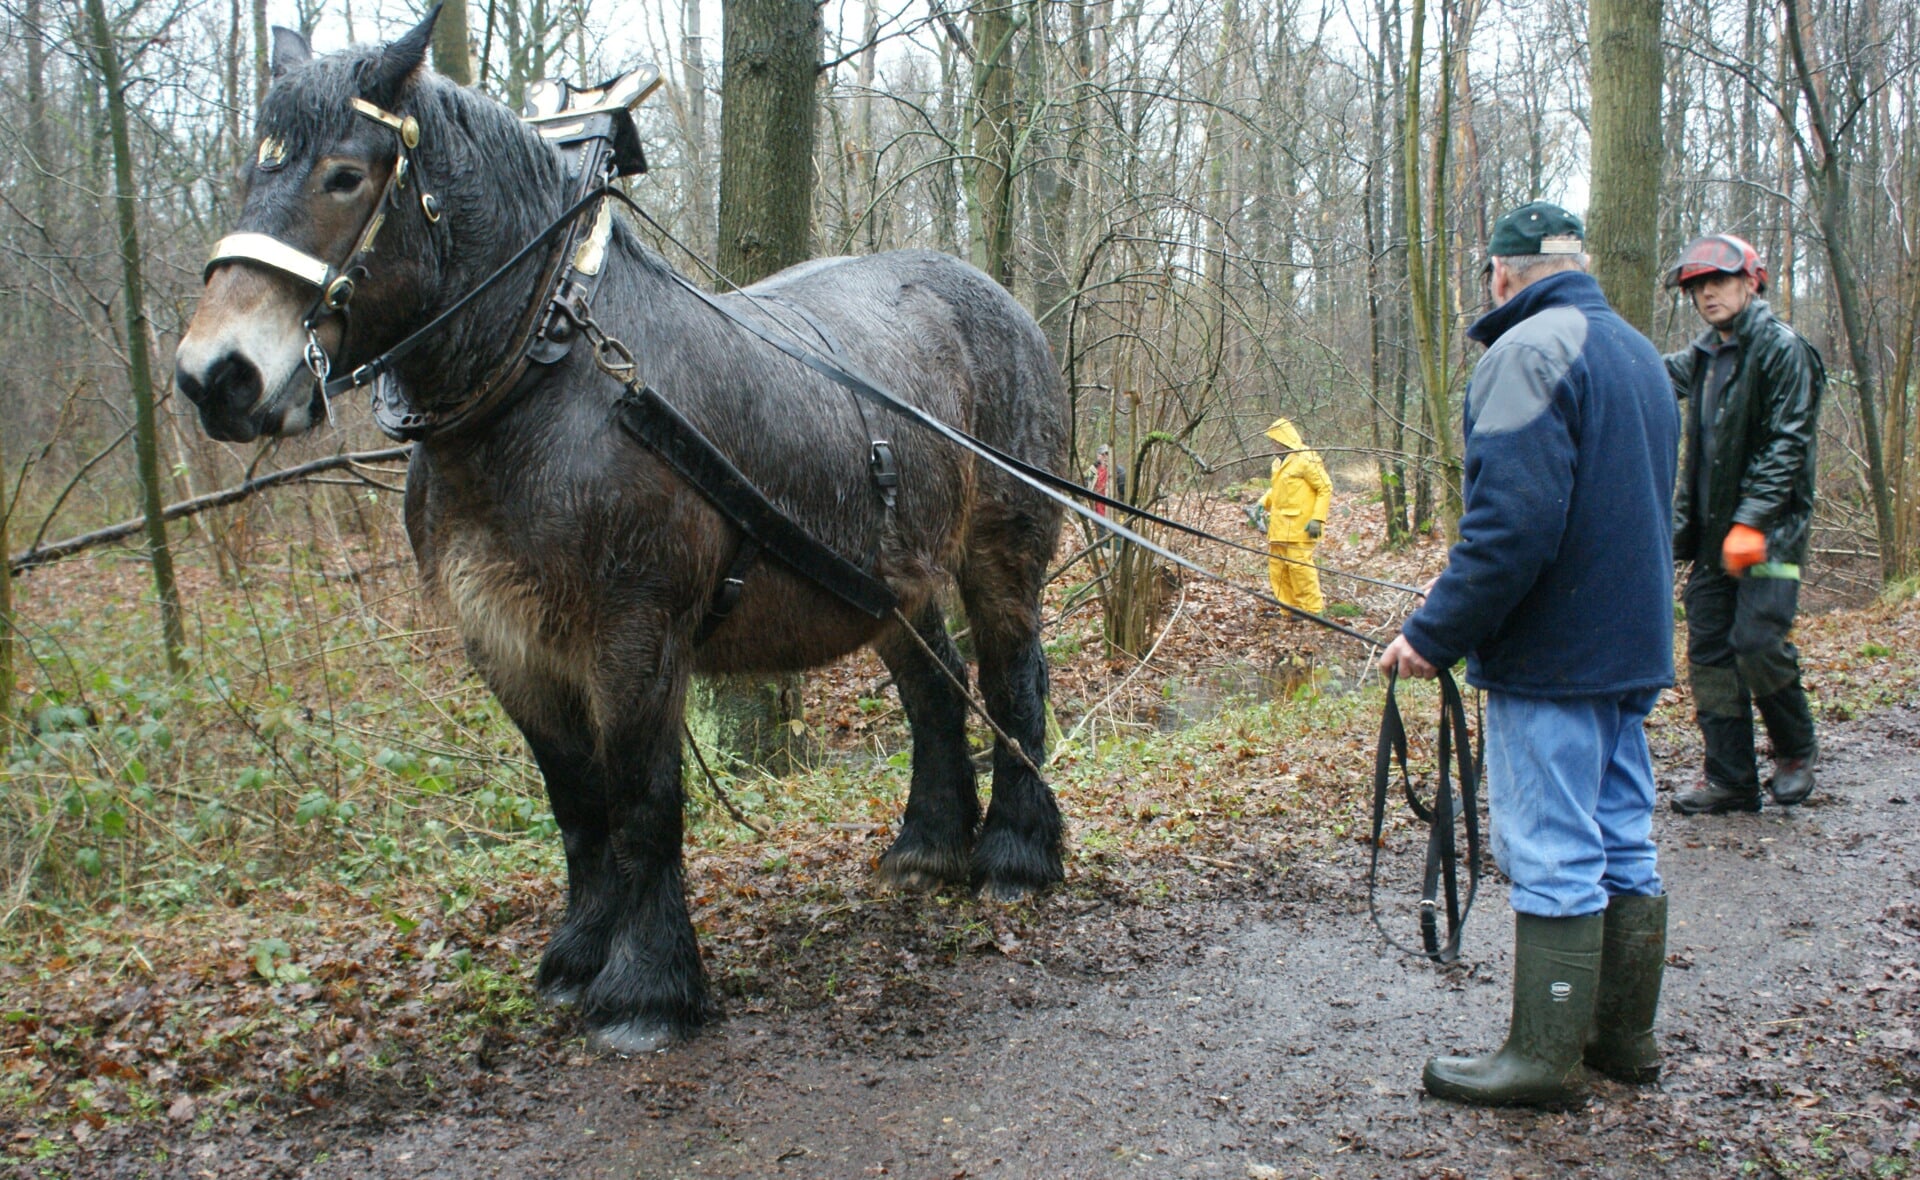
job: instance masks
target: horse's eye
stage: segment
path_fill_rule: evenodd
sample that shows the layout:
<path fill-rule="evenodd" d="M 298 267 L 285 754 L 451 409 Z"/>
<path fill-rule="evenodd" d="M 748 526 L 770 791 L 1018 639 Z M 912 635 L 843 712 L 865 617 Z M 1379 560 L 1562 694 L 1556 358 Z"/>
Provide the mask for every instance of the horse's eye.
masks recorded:
<path fill-rule="evenodd" d="M 349 194 L 357 191 L 366 179 L 365 173 L 358 169 L 350 167 L 335 167 L 328 172 L 324 179 L 323 187 L 326 192 L 336 194 Z"/>

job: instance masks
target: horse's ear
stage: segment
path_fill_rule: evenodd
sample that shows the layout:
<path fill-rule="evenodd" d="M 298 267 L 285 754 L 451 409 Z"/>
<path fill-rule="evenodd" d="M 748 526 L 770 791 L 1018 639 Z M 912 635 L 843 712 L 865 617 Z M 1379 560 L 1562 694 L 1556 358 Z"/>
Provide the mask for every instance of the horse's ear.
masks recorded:
<path fill-rule="evenodd" d="M 387 45 L 367 76 L 364 87 L 364 97 L 378 105 L 387 106 L 393 103 L 403 85 L 424 63 L 434 27 L 442 7 L 437 2 L 418 24 L 401 37 Z"/>
<path fill-rule="evenodd" d="M 298 31 L 279 26 L 272 26 L 271 77 L 278 79 L 297 67 L 311 61 L 312 53 L 308 40 Z"/>

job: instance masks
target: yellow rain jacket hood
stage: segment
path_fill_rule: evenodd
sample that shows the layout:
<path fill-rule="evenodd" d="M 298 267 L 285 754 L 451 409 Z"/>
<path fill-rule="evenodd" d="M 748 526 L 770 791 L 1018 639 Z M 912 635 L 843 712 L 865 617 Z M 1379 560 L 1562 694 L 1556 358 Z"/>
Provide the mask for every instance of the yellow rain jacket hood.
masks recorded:
<path fill-rule="evenodd" d="M 1265 435 L 1289 452 L 1273 460 L 1271 486 L 1260 502 L 1269 516 L 1268 538 L 1270 542 L 1300 544 L 1313 542 L 1305 530 L 1308 520 L 1325 521 L 1330 507 L 1332 486 L 1322 461 L 1316 452 L 1307 449 L 1297 429 L 1288 419 L 1276 419 Z"/>

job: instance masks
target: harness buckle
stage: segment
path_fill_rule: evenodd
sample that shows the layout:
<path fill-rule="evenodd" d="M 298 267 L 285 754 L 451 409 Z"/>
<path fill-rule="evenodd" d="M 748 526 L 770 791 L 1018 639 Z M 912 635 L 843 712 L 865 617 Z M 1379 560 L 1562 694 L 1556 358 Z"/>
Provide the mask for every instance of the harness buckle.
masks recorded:
<path fill-rule="evenodd" d="M 890 441 L 883 439 L 872 440 L 869 463 L 871 477 L 887 509 L 894 508 L 900 483 L 898 467 Z"/>

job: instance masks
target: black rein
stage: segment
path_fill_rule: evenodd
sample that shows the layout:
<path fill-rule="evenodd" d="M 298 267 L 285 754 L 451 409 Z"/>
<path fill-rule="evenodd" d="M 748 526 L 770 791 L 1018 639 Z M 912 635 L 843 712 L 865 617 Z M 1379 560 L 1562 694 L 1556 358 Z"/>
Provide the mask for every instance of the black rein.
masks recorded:
<path fill-rule="evenodd" d="M 1408 738 L 1395 693 L 1397 675 L 1390 671 L 1386 678 L 1386 698 L 1376 751 L 1368 879 L 1368 907 L 1371 920 L 1390 944 L 1407 954 L 1422 956 L 1442 965 L 1458 960 L 1463 927 L 1478 890 L 1481 874 L 1481 837 L 1479 819 L 1480 759 L 1474 754 L 1462 696 L 1449 670 L 1439 670 L 1441 701 L 1436 782 L 1431 805 L 1422 802 L 1408 774 Z M 1422 947 L 1419 951 L 1398 941 L 1381 922 L 1375 896 L 1393 766 L 1397 760 L 1402 794 L 1416 817 L 1429 826 L 1419 919 Z M 1455 831 L 1456 815 L 1464 822 L 1468 886 L 1463 899 L 1459 887 L 1459 855 Z M 1439 908 L 1444 899 L 1447 938 L 1440 940 Z M 1453 774 L 1458 773 L 1458 804 L 1453 787 Z"/>

